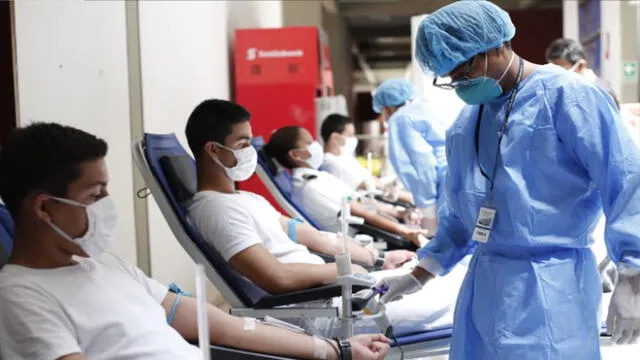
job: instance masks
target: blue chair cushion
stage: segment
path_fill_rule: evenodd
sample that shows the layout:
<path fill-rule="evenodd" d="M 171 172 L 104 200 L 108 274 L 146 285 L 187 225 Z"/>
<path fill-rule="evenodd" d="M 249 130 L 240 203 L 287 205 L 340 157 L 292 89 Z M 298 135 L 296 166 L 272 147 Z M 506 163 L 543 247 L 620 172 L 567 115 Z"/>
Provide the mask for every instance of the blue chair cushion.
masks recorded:
<path fill-rule="evenodd" d="M 13 221 L 7 209 L 4 205 L 0 204 L 0 268 L 4 266 L 8 260 L 9 256 L 11 253 L 13 245 L 13 232 L 14 230 Z"/>
<path fill-rule="evenodd" d="M 286 170 L 275 172 L 275 163 L 267 157 L 263 150 L 264 145 L 264 141 L 262 137 L 256 137 L 252 139 L 252 144 L 258 153 L 258 164 L 268 176 L 270 180 L 275 186 L 279 192 L 292 207 L 300 214 L 304 217 L 304 220 L 317 229 L 323 230 L 313 221 L 305 213 L 292 199 L 293 185 L 293 180 L 291 174 Z"/>
<path fill-rule="evenodd" d="M 267 294 L 266 292 L 234 272 L 215 249 L 209 245 L 188 219 L 185 204 L 196 190 L 196 169 L 195 162 L 181 145 L 174 134 L 144 134 L 145 155 L 151 171 L 159 183 L 170 204 L 190 238 L 197 246 L 224 280 L 231 288 L 245 305 L 251 307 Z"/>

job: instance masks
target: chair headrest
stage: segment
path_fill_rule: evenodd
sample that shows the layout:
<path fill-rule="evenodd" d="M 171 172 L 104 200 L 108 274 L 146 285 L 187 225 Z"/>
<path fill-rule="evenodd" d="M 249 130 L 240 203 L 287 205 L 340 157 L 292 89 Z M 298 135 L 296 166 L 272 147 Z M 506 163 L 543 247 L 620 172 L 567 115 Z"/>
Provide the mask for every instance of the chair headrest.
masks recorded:
<path fill-rule="evenodd" d="M 189 155 L 184 154 L 182 155 L 175 155 L 163 156 L 160 160 L 160 164 L 167 181 L 177 201 L 181 203 L 191 199 L 197 191 L 197 179 L 193 167 L 193 161 Z"/>
<path fill-rule="evenodd" d="M 5 206 L 0 204 L 0 269 L 5 265 L 12 250 L 13 242 L 13 221 L 10 214 Z"/>

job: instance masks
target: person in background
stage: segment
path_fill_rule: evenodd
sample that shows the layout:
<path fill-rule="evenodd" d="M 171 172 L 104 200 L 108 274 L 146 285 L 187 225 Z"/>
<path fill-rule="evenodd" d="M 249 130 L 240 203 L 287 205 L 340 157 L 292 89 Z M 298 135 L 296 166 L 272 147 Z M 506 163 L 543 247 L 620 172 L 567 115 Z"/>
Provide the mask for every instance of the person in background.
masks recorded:
<path fill-rule="evenodd" d="M 376 89 L 373 99 L 373 108 L 376 113 L 381 113 L 384 120 L 388 125 L 389 157 L 394 169 L 405 188 L 412 193 L 415 204 L 422 212 L 423 218 L 422 227 L 426 229 L 433 235 L 437 227 L 437 212 L 445 199 L 443 193 L 447 165 L 445 149 L 445 132 L 456 118 L 449 112 L 444 111 L 436 102 L 416 98 L 416 92 L 412 83 L 408 80 L 400 78 L 386 80 Z"/>
<path fill-rule="evenodd" d="M 321 136 L 324 143 L 324 160 L 321 166 L 321 170 L 324 170 L 341 179 L 356 190 L 365 190 L 376 189 L 384 191 L 385 199 L 391 201 L 400 201 L 409 204 L 413 204 L 413 200 L 411 194 L 403 190 L 399 189 L 395 181 L 390 181 L 386 184 L 382 182 L 379 178 L 372 176 L 370 170 L 362 166 L 360 162 L 355 158 L 354 154 L 358 144 L 358 140 L 355 135 L 355 128 L 352 120 L 347 116 L 336 114 L 330 114 L 323 122 L 321 128 Z"/>
<path fill-rule="evenodd" d="M 188 297 L 179 297 L 126 261 L 108 251 L 116 236 L 117 210 L 108 189 L 109 177 L 105 160 L 107 145 L 103 140 L 76 128 L 55 124 L 37 123 L 15 131 L 0 153 L 0 194 L 14 221 L 14 247 L 8 264 L 0 270 L 0 358 L 7 360 L 20 359 L 72 360 L 187 359 L 200 359 L 200 350 L 189 342 L 197 342 L 198 333 L 196 300 Z M 328 359 L 348 359 L 347 347 L 333 340 L 325 340 L 256 322 L 253 331 L 246 331 L 246 319 L 231 316 L 209 304 L 208 313 L 211 342 L 220 345 L 295 358 L 315 359 L 320 352 Z M 353 359 L 383 359 L 389 348 L 389 340 L 381 335 L 365 335 L 349 338 Z"/>
<path fill-rule="evenodd" d="M 340 213 L 343 196 L 351 196 L 356 197 L 353 189 L 343 181 L 329 173 L 318 169 L 323 160 L 322 147 L 317 143 L 306 129 L 296 126 L 287 126 L 279 129 L 273 133 L 269 142 L 264 148 L 265 153 L 285 168 L 292 171 L 293 181 L 293 201 L 304 210 L 306 214 L 324 230 L 331 231 L 340 231 Z M 419 247 L 425 242 L 428 231 L 408 226 L 413 221 L 413 209 L 399 210 L 395 207 L 387 204 L 379 203 L 374 200 L 374 204 L 362 203 L 351 201 L 350 206 L 352 215 L 364 218 L 365 222 L 379 228 L 401 236 Z M 398 221 L 403 221 L 408 224 L 403 224 Z"/>
<path fill-rule="evenodd" d="M 435 74 L 434 85 L 455 91 L 467 105 L 447 133 L 448 176 L 446 190 L 447 201 L 443 209 L 437 234 L 419 253 L 420 263 L 411 273 L 382 281 L 390 290 L 383 296 L 383 302 L 418 290 L 435 276 L 447 274 L 450 268 L 470 252 L 473 256 L 456 306 L 450 360 L 537 359 L 600 359 L 600 307 L 602 288 L 595 257 L 591 249 L 592 233 L 602 209 L 606 217 L 606 242 L 608 253 L 620 271 L 608 308 L 607 325 L 613 344 L 636 343 L 640 337 L 640 153 L 623 122 L 612 98 L 597 85 L 554 65 L 539 65 L 528 62 L 515 53 L 511 46 L 516 30 L 507 12 L 489 1 L 457 1 L 430 14 L 420 24 L 416 37 L 416 59 L 424 70 Z"/>
<path fill-rule="evenodd" d="M 593 70 L 589 68 L 584 50 L 579 42 L 575 40 L 566 38 L 560 38 L 553 41 L 546 50 L 546 58 L 548 62 L 561 67 L 569 71 L 579 74 L 589 81 L 596 83 L 603 89 L 610 94 L 619 109 L 620 105 L 619 99 L 607 81 L 597 76 Z"/>

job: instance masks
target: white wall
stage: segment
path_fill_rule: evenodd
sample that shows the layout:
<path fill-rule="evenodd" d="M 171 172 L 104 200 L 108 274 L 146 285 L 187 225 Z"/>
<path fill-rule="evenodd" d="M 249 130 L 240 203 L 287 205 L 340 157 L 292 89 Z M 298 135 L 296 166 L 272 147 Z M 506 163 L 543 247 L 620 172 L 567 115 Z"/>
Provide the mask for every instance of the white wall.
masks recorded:
<path fill-rule="evenodd" d="M 233 30 L 241 28 L 263 28 L 282 27 L 283 21 L 283 5 L 281 0 L 233 0 L 228 2 L 228 23 L 229 33 L 231 36 Z"/>
<path fill-rule="evenodd" d="M 563 38 L 569 38 L 579 40 L 579 13 L 578 9 L 579 1 L 573 0 L 563 0 Z"/>
<path fill-rule="evenodd" d="M 230 99 L 230 80 L 229 43 L 232 32 L 236 27 L 276 27 L 282 25 L 281 1 L 141 1 L 139 8 L 140 47 L 144 128 L 146 132 L 161 133 L 175 133 L 188 150 L 184 130 L 189 114 L 198 103 L 209 98 Z M 195 287 L 193 262 L 175 239 L 153 199 L 149 196 L 149 229 L 152 276 L 162 283 L 176 282 L 189 291 L 193 291 Z"/>
<path fill-rule="evenodd" d="M 227 1 L 141 1 L 139 5 L 140 48 L 144 126 L 145 132 L 160 133 L 176 133 L 184 146 L 188 149 L 184 133 L 187 118 L 197 104 L 208 98 L 229 99 L 229 74 L 226 12 Z M 174 237 L 153 199 L 149 196 L 149 228 L 151 271 L 153 278 L 163 283 L 176 282 L 190 292 L 195 289 L 194 264 Z"/>
<path fill-rule="evenodd" d="M 622 34 L 621 3 L 618 1 L 601 1 L 601 64 L 602 64 L 600 76 L 609 82 L 615 93 L 620 95 L 622 87 L 621 85 L 622 45 Z"/>
<path fill-rule="evenodd" d="M 109 143 L 109 153 L 106 159 L 110 173 L 110 189 L 120 213 L 118 235 L 112 250 L 129 261 L 136 262 L 136 252 L 133 210 L 132 162 L 130 152 L 129 100 L 127 66 L 125 11 L 123 1 L 91 2 L 79 0 L 70 0 L 62 2 L 40 2 L 22 1 L 14 2 L 15 14 L 17 83 L 19 104 L 19 124 L 23 126 L 35 121 L 55 122 L 74 126 L 102 137 Z"/>

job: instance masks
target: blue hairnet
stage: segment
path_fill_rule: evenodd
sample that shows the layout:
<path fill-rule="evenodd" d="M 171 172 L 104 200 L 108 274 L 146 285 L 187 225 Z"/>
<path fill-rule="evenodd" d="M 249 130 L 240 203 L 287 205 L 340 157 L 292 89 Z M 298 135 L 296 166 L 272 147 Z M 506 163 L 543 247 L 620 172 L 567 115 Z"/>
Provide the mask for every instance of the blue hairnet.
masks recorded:
<path fill-rule="evenodd" d="M 419 26 L 416 39 L 416 59 L 424 71 L 432 71 L 438 76 L 443 76 L 476 55 L 501 46 L 505 42 L 511 40 L 515 34 L 515 28 L 507 12 L 492 3 L 487 1 L 463 0 L 448 5 L 427 16 Z"/>
<path fill-rule="evenodd" d="M 394 79 L 391 79 L 384 82 L 377 88 L 373 100 L 373 109 L 376 113 L 380 113 L 383 106 L 392 107 L 404 105 L 408 101 L 414 98 L 415 93 L 415 89 L 413 85 L 409 80 L 402 78 L 398 78 Z"/>

